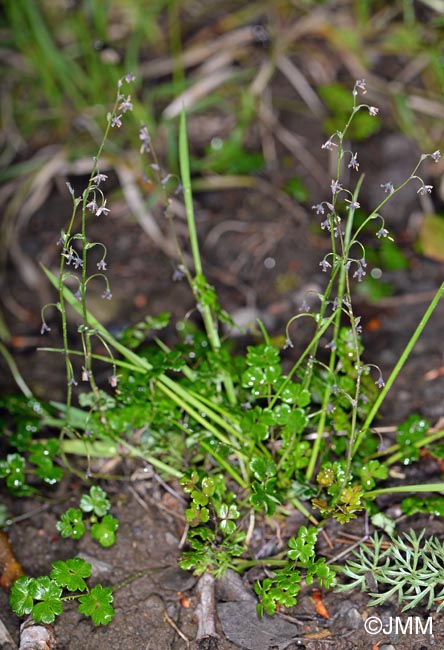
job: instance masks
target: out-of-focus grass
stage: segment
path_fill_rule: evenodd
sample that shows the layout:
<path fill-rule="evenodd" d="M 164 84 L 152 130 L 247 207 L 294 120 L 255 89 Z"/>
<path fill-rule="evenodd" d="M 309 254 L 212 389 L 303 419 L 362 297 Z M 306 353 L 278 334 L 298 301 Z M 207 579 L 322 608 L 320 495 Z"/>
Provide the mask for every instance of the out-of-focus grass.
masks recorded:
<path fill-rule="evenodd" d="M 110 3 L 99 0 L 4 0 L 1 57 L 3 68 L 0 86 L 0 104 L 3 153 L 0 159 L 2 182 L 22 181 L 32 187 L 31 177 L 40 172 L 40 183 L 51 181 L 51 175 L 41 173 L 42 165 L 52 160 L 48 144 L 63 147 L 63 161 L 77 160 L 91 156 L 91 137 L 100 142 L 103 116 L 118 78 L 130 71 L 138 76 L 132 97 L 135 128 L 115 130 L 107 161 L 111 168 L 123 161 L 138 183 L 145 173 L 137 157 L 139 124 L 147 122 L 166 170 L 177 172 L 177 119 L 183 104 L 190 116 L 189 125 L 193 170 L 202 175 L 228 175 L 240 186 L 247 174 L 267 174 L 271 169 L 283 193 L 294 176 L 294 160 L 318 186 L 324 173 L 305 134 L 307 121 L 328 135 L 343 118 L 342 97 L 356 78 L 366 78 L 369 87 L 368 100 L 382 107 L 385 123 L 419 141 L 422 149 L 438 148 L 444 138 L 444 0 L 274 0 L 211 2 L 204 0 L 116 0 Z M 358 135 L 366 139 L 378 125 L 378 121 L 363 115 Z M 16 183 L 4 196 L 15 194 L 17 207 L 29 200 L 25 186 Z M 16 211 L 10 208 L 5 222 L 13 224 Z M 304 178 L 297 178 L 305 196 Z"/>
<path fill-rule="evenodd" d="M 418 120 L 423 126 L 421 136 L 428 133 L 428 118 L 437 118 L 439 100 L 444 89 L 444 7 L 439 0 L 426 0 L 414 3 L 410 0 L 380 1 L 321 2 L 314 0 L 288 0 L 224 3 L 224 7 L 210 7 L 209 3 L 190 0 L 118 0 L 108 3 L 97 0 L 26 0 L 5 0 L 3 35 L 2 128 L 16 144 L 25 142 L 35 148 L 56 140 L 78 145 L 78 133 L 73 133 L 73 127 L 94 129 L 92 122 L 100 115 L 119 76 L 131 70 L 140 75 L 135 110 L 136 120 L 159 115 L 167 102 L 206 75 L 210 77 L 225 67 L 235 66 L 241 75 L 232 77 L 193 101 L 191 108 L 204 112 L 217 106 L 222 112 L 231 114 L 235 123 L 241 119 L 245 90 L 262 94 L 274 85 L 273 98 L 279 106 L 279 79 L 285 78 L 294 89 L 294 95 L 285 105 L 299 112 L 305 83 L 316 92 L 319 85 L 325 89 L 324 98 L 330 111 L 336 100 L 328 101 L 328 87 L 337 92 L 338 84 L 350 85 L 344 77 L 370 76 L 374 89 L 389 84 L 395 121 L 411 136 L 418 132 Z M 252 37 L 231 48 L 210 49 L 218 38 L 245 27 L 252 29 Z M 190 65 L 186 65 L 186 54 L 201 45 L 204 51 Z M 267 63 L 271 68 L 263 87 L 256 76 Z M 282 64 L 282 56 L 291 61 L 296 71 Z M 150 63 L 156 64 L 159 72 L 153 74 Z"/>

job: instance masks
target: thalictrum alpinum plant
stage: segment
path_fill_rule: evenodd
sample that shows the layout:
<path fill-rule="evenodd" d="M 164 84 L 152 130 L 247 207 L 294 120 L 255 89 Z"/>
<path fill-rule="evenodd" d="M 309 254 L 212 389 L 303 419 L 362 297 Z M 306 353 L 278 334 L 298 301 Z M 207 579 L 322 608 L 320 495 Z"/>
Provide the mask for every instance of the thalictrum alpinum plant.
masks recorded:
<path fill-rule="evenodd" d="M 122 94 L 123 84 L 134 79 L 130 74 L 118 83 L 118 92 L 86 189 L 78 196 L 69 185 L 73 203 L 72 215 L 59 240 L 61 251 L 58 277 L 47 269 L 43 270 L 59 295 L 53 304 L 61 316 L 62 348 L 44 348 L 64 355 L 67 381 L 66 404 L 39 405 L 40 413 L 31 420 L 61 428 L 59 438 L 43 443 L 55 447 L 49 459 L 61 458 L 72 472 L 83 473 L 68 461 L 68 454 L 88 457 L 86 479 L 95 481 L 90 459 L 124 454 L 141 459 L 165 480 L 178 478 L 189 504 L 185 512 L 188 548 L 182 554 L 181 566 L 201 574 L 209 570 L 220 576 L 228 567 L 240 571 L 259 563 L 274 572 L 256 586 L 260 612 L 273 613 L 278 605 L 294 606 L 302 581 L 333 587 L 336 571 L 314 550 L 318 534 L 328 517 L 344 524 L 362 512 L 375 510 L 374 498 L 388 489 L 382 486 L 391 464 L 407 453 L 401 436 L 386 454 L 370 429 L 382 403 L 444 292 L 444 284 L 439 288 L 391 374 L 385 378 L 380 368 L 366 360 L 361 340 L 361 320 L 353 305 L 353 281 L 361 282 L 367 271 L 366 250 L 360 238 L 364 230 L 371 230 L 377 239 L 391 237 L 381 210 L 409 182 L 417 183 L 419 195 L 432 191 L 418 173 L 425 159 L 440 160 L 439 150 L 422 156 L 406 181 L 395 187 L 389 180 L 383 186 L 386 195 L 367 216 L 357 218 L 362 181 L 357 153 L 346 148 L 347 134 L 355 116 L 362 110 L 377 120 L 378 108 L 361 101 L 367 90 L 363 79 L 354 84 L 350 117 L 342 130 L 331 135 L 321 148 L 337 154 L 336 174 L 325 198 L 312 207 L 330 241 L 330 250 L 319 263 L 327 279 L 324 293 L 317 294 L 318 310 L 304 305 L 286 324 L 286 357 L 291 356 L 297 345 L 297 324 L 302 318 L 311 320 L 315 329 L 308 345 L 296 356 L 289 371 L 284 371 L 281 353 L 260 322 L 263 340 L 234 355 L 219 336 L 219 322 L 230 318 L 220 307 L 216 291 L 205 278 L 194 217 L 185 113 L 181 115 L 179 145 L 181 179 L 174 187 L 184 195 L 193 267 L 188 266 L 181 249 L 175 279 L 188 279 L 204 328 L 186 318 L 177 324 L 179 341 L 170 349 L 157 334 L 154 345 L 143 345 L 147 331 L 160 331 L 169 323 L 169 314 L 153 315 L 116 337 L 88 310 L 88 292 L 93 281 L 103 283 L 103 299 L 113 297 L 106 274 L 110 254 L 102 243 L 88 239 L 88 219 L 105 219 L 110 209 L 101 187 L 100 158 L 111 129 L 120 128 L 126 111 L 131 110 L 131 98 Z M 311 525 L 302 526 L 283 554 L 257 559 L 265 540 L 260 532 L 275 513 L 283 515 L 297 508 Z M 1 462 L 0 474 L 17 495 L 28 492 L 25 476 L 31 462 L 40 467 L 33 433 L 19 440 L 17 434 L 9 439 L 17 450 Z M 142 124 L 139 136 L 148 171 L 162 187 L 168 215 L 171 174 L 163 171 L 155 154 L 147 127 Z M 117 522 L 103 511 L 94 513 L 102 520 L 92 522 L 91 533 L 112 543 Z M 61 532 L 77 537 L 84 527 L 81 508 L 66 512 L 58 527 Z M 68 337 L 68 306 L 80 315 L 79 351 L 70 347 Z M 391 493 L 420 493 L 444 490 L 444 483 L 390 487 Z M 97 384 L 94 373 L 95 361 L 110 363 L 108 391 Z M 429 436 L 428 429 L 421 429 L 413 444 L 416 450 L 444 437 L 442 431 Z M 349 189 L 343 180 L 344 167 L 355 175 L 356 181 Z M 48 305 L 43 310 L 42 334 L 54 325 L 46 317 Z M 102 254 L 91 271 L 90 253 L 94 249 Z M 73 359 L 80 356 L 83 364 L 78 377 Z M 33 583 L 19 585 L 32 598 Z M 95 340 L 108 354 L 96 353 Z M 46 467 L 55 481 L 54 463 Z M 80 384 L 87 387 L 74 402 Z M 75 228 L 78 211 L 81 217 L 78 232 Z M 27 610 L 35 611 L 30 599 Z"/>

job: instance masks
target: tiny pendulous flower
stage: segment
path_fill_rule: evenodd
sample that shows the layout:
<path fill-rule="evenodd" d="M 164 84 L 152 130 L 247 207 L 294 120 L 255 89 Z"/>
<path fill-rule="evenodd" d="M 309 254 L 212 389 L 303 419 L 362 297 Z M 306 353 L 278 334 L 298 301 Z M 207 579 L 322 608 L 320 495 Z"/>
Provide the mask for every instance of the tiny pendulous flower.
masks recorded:
<path fill-rule="evenodd" d="M 348 165 L 348 168 L 351 168 L 358 172 L 359 168 L 359 163 L 357 160 L 357 153 L 353 153 L 355 154 L 352 154 L 350 161 Z"/>
<path fill-rule="evenodd" d="M 333 147 L 338 146 L 338 145 L 333 142 L 331 138 L 330 138 L 320 147 L 323 149 L 331 151 L 333 150 Z"/>
<path fill-rule="evenodd" d="M 319 264 L 321 267 L 323 272 L 326 272 L 330 267 L 331 269 L 331 264 L 325 259 L 323 259 Z"/>
<path fill-rule="evenodd" d="M 100 173 L 96 174 L 91 180 L 94 184 L 98 185 L 103 181 L 107 180 L 108 176 L 104 174 Z"/>
<path fill-rule="evenodd" d="M 385 383 L 382 376 L 380 376 L 375 382 L 376 386 L 381 389 L 382 388 L 385 386 Z"/>
<path fill-rule="evenodd" d="M 427 185 L 423 184 L 417 191 L 418 194 L 423 195 L 430 194 L 433 188 L 433 186 L 431 185 Z"/>
<path fill-rule="evenodd" d="M 337 193 L 343 189 L 341 183 L 337 180 L 332 180 L 331 185 L 331 190 L 333 195 L 337 194 Z"/>
<path fill-rule="evenodd" d="M 107 269 L 107 265 L 104 259 L 102 259 L 97 263 L 97 267 L 99 271 L 106 271 Z"/>
<path fill-rule="evenodd" d="M 100 207 L 97 208 L 96 213 L 95 211 L 96 216 L 100 216 L 102 214 L 107 214 L 111 211 L 106 207 L 106 199 L 105 199 Z"/>
<path fill-rule="evenodd" d="M 111 127 L 115 127 L 119 128 L 122 126 L 122 122 L 121 119 L 122 115 L 120 114 L 121 115 L 116 115 L 111 118 Z"/>
<path fill-rule="evenodd" d="M 89 202 L 88 202 L 86 206 L 88 210 L 89 210 L 94 214 L 95 214 L 98 208 L 98 205 L 95 199 L 94 199 Z"/>
<path fill-rule="evenodd" d="M 325 209 L 323 203 L 318 203 L 320 204 L 313 205 L 312 208 L 316 213 L 317 215 L 321 214 L 322 216 L 325 212 Z"/>
<path fill-rule="evenodd" d="M 392 183 L 391 182 L 387 182 L 379 185 L 381 186 L 379 187 L 383 188 L 385 193 L 391 193 L 394 191 L 394 187 Z"/>
<path fill-rule="evenodd" d="M 131 101 L 131 97 L 129 94 L 128 97 L 121 102 L 118 108 L 123 113 L 134 110 L 133 109 L 133 105 Z"/>

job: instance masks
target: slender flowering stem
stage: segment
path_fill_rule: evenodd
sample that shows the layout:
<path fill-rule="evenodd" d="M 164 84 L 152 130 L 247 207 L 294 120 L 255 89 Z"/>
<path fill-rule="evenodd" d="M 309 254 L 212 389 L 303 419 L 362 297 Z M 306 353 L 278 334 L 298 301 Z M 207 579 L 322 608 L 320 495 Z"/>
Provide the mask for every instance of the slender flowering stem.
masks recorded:
<path fill-rule="evenodd" d="M 411 337 L 404 350 L 372 407 L 369 413 L 353 446 L 353 454 L 356 453 L 364 437 L 369 429 L 381 406 L 387 394 L 400 372 L 405 363 L 409 357 L 416 343 L 430 319 L 439 302 L 444 294 L 444 283 L 442 283 L 428 307 L 422 318 Z"/>
<path fill-rule="evenodd" d="M 188 146 L 186 126 L 186 116 L 184 108 L 181 114 L 179 140 L 179 151 L 181 172 L 188 226 L 188 230 L 196 275 L 198 279 L 205 280 L 203 273 L 195 221 L 192 196 Z M 202 314 L 207 334 L 214 352 L 220 351 L 221 344 L 214 317 L 210 306 L 204 301 L 202 305 Z M 236 402 L 236 397 L 233 382 L 229 373 L 223 372 L 223 379 L 228 399 L 233 406 Z M 202 298 L 199 296 L 196 297 L 198 301 Z"/>

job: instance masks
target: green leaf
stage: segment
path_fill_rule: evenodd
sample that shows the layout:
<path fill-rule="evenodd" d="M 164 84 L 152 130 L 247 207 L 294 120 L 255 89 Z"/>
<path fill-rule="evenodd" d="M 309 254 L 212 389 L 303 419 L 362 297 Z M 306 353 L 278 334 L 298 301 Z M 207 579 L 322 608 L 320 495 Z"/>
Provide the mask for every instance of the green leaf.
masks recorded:
<path fill-rule="evenodd" d="M 46 624 L 52 623 L 57 615 L 61 614 L 63 609 L 61 597 L 62 590 L 56 582 L 47 576 L 42 576 L 34 580 L 29 586 L 29 592 L 34 600 L 41 601 L 34 605 L 31 612 L 33 619 L 37 622 L 42 622 Z"/>
<path fill-rule="evenodd" d="M 299 530 L 296 538 L 292 538 L 289 540 L 288 545 L 291 550 L 288 551 L 288 557 L 294 561 L 299 561 L 306 566 L 314 556 L 315 552 L 315 545 L 317 538 L 318 530 L 315 528 L 311 528 L 307 529 L 304 525 Z"/>
<path fill-rule="evenodd" d="M 372 489 L 375 485 L 376 479 L 383 479 L 387 478 L 388 473 L 388 469 L 385 465 L 381 465 L 378 460 L 370 460 L 369 462 L 363 465 L 360 469 L 359 474 L 361 479 L 361 483 L 364 488 L 368 490 Z"/>
<path fill-rule="evenodd" d="M 110 547 L 115 543 L 116 539 L 115 531 L 117 530 L 119 524 L 117 519 L 107 513 L 100 522 L 93 524 L 91 528 L 91 537 L 97 540 L 104 547 Z"/>
<path fill-rule="evenodd" d="M 11 607 L 15 614 L 20 617 L 29 614 L 32 610 L 34 599 L 30 592 L 31 583 L 36 579 L 25 576 L 21 576 L 12 585 L 9 601 Z"/>
<path fill-rule="evenodd" d="M 80 597 L 78 611 L 80 613 L 90 617 L 95 625 L 108 625 L 113 618 L 115 613 L 111 604 L 113 601 L 112 589 L 108 587 L 105 588 L 101 585 L 96 585 L 89 593 Z"/>
<path fill-rule="evenodd" d="M 424 498 L 417 496 L 411 496 L 402 500 L 401 504 L 401 508 L 404 513 L 410 516 L 416 513 L 429 513 L 439 517 L 444 517 L 444 498 L 441 496 L 435 496 L 428 498 Z"/>
<path fill-rule="evenodd" d="M 250 502 L 256 510 L 260 510 L 264 509 L 266 514 L 270 515 L 274 514 L 276 507 L 280 502 L 274 492 L 274 480 L 272 479 L 265 484 L 265 488 L 257 482 L 252 483 L 252 493 L 250 497 Z"/>
<path fill-rule="evenodd" d="M 84 579 L 90 577 L 92 566 L 81 558 L 73 558 L 65 561 L 57 561 L 52 564 L 53 568 L 50 574 L 51 579 L 55 581 L 59 585 L 66 588 L 70 591 L 84 591 L 88 588 Z"/>
<path fill-rule="evenodd" d="M 276 466 L 273 460 L 258 457 L 254 458 L 250 461 L 250 468 L 253 473 L 258 480 L 263 481 L 267 478 L 276 475 Z"/>
<path fill-rule="evenodd" d="M 85 512 L 92 512 L 99 517 L 103 517 L 108 511 L 110 507 L 110 503 L 104 490 L 98 486 L 92 486 L 90 489 L 90 495 L 83 495 L 80 501 L 80 508 Z"/>
<path fill-rule="evenodd" d="M 61 515 L 61 519 L 57 522 L 56 527 L 60 532 L 63 538 L 70 537 L 74 539 L 80 539 L 85 534 L 86 530 L 85 523 L 84 525 L 82 512 L 78 509 L 70 508 Z"/>
<path fill-rule="evenodd" d="M 215 483 L 213 479 L 209 477 L 204 477 L 202 480 L 202 491 L 205 496 L 208 497 L 212 496 L 214 494 L 216 487 Z"/>

